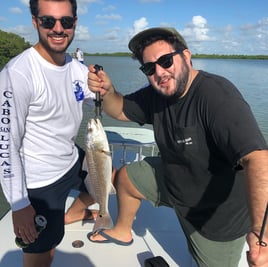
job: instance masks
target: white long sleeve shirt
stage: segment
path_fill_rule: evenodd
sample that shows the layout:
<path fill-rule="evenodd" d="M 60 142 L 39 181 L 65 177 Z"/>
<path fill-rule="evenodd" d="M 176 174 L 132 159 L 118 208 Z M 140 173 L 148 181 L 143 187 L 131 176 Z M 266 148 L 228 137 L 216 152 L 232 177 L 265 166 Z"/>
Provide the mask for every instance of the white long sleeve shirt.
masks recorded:
<path fill-rule="evenodd" d="M 94 96 L 88 89 L 87 82 L 88 68 L 67 55 L 66 64 L 60 67 L 49 63 L 32 47 L 11 60 L 0 73 L 1 113 L 0 136 L 0 176 L 2 188 L 6 198 L 14 211 L 25 207 L 30 204 L 26 188 L 38 188 L 54 183 L 72 168 L 78 157 L 78 152 L 74 144 L 82 118 L 82 105 L 84 98 L 93 100 Z"/>

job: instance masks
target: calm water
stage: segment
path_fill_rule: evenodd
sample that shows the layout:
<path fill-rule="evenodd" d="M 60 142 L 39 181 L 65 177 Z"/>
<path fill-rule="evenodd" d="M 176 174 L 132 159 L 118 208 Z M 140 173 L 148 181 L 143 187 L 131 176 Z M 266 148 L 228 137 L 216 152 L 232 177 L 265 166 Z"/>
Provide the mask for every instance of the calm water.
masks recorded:
<path fill-rule="evenodd" d="M 251 60 L 199 59 L 193 59 L 193 64 L 194 68 L 203 70 L 221 75 L 226 77 L 236 85 L 250 105 L 254 114 L 265 137 L 268 143 L 268 60 Z M 138 62 L 126 57 L 86 57 L 85 64 L 97 64 L 102 65 L 111 78 L 115 87 L 119 91 L 124 94 L 134 91 L 146 83 L 147 79 L 138 68 L 139 66 Z M 85 115 L 78 136 L 77 142 L 83 147 L 83 139 L 85 131 L 84 126 L 88 118 L 94 116 L 94 113 L 85 108 Z M 137 124 L 131 123 L 122 123 L 103 115 L 103 122 L 104 126 L 113 126 L 118 125 L 137 126 Z M 6 210 L 8 206 L 0 192 L 0 216 Z"/>

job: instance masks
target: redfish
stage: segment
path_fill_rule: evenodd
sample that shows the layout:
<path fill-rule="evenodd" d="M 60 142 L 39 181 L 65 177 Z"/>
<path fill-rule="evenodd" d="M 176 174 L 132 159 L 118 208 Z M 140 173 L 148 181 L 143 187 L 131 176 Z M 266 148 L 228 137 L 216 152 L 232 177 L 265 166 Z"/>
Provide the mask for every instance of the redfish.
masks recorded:
<path fill-rule="evenodd" d="M 99 214 L 97 218 L 93 228 L 93 232 L 102 229 L 108 229 L 113 227 L 113 222 L 108 209 L 109 193 L 116 193 L 111 180 L 112 174 L 112 157 L 109 146 L 106 134 L 101 123 L 99 119 L 89 119 L 87 126 L 86 140 L 85 145 L 86 159 L 88 170 L 88 174 L 85 180 L 85 184 L 88 191 L 95 201 L 95 202 L 99 204 Z"/>

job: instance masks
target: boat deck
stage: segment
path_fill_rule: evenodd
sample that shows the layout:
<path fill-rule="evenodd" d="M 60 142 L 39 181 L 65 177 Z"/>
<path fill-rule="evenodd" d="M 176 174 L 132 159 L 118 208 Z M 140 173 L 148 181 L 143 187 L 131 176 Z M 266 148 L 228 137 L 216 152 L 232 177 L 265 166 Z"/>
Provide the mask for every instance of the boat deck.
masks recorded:
<path fill-rule="evenodd" d="M 143 202 L 134 222 L 133 227 L 133 237 L 134 241 L 132 245 L 125 247 L 112 244 L 98 244 L 90 242 L 87 238 L 87 234 L 93 229 L 93 222 L 76 222 L 65 227 L 65 236 L 62 242 L 56 251 L 55 258 L 52 267 L 107 267 L 111 266 L 124 267 L 124 266 L 133 267 L 144 266 L 145 259 L 157 256 L 162 256 L 171 267 L 181 266 L 184 267 L 197 267 L 188 251 L 185 238 L 173 210 L 165 207 L 154 208 L 147 202 Z M 0 267 L 17 267 L 21 266 L 22 258 L 21 250 L 15 246 L 12 224 L 11 213 L 9 212 L 0 222 L 2 240 L 0 252 Z M 117 212 L 116 200 L 116 196 L 110 196 L 109 207 L 113 220 L 115 221 Z M 83 241 L 84 246 L 80 248 L 73 248 L 72 243 L 77 240 Z M 240 262 L 239 267 L 244 267 L 248 266 L 245 258 L 246 245 L 243 257 Z M 67 208 L 78 192 L 72 191 L 67 202 Z"/>
<path fill-rule="evenodd" d="M 93 222 L 78 222 L 65 226 L 65 237 L 57 249 L 52 267 L 104 267 L 108 266 L 117 267 L 133 267 L 144 266 L 145 259 L 157 256 L 162 256 L 171 267 L 181 266 L 184 267 L 197 267 L 188 251 L 186 241 L 183 233 L 173 210 L 166 207 L 154 208 L 149 203 L 144 201 L 137 215 L 133 225 L 133 237 L 134 241 L 132 245 L 126 247 L 113 244 L 99 244 L 90 242 L 87 238 L 87 234 L 93 229 Z M 146 132 L 146 137 L 141 135 L 140 129 L 121 129 L 122 132 L 118 134 L 118 128 L 116 129 L 110 127 L 106 129 L 113 153 L 113 160 L 114 166 L 118 167 L 123 163 L 141 158 L 140 149 L 140 145 L 153 148 L 153 136 L 152 132 Z M 0 248 L 0 267 L 20 267 L 22 262 L 22 253 L 20 249 L 16 247 L 14 240 L 15 236 L 13 230 L 11 213 L 10 211 L 0 220 L 0 228 L 2 240 Z M 115 223 L 117 212 L 116 195 L 111 195 L 109 201 L 109 210 Z M 67 209 L 79 192 L 72 191 L 68 198 L 66 207 Z M 244 267 L 248 266 L 246 260 L 246 244 L 243 254 L 243 256 L 238 267 Z M 81 241 L 85 244 L 79 248 L 72 247 L 72 243 L 77 240 Z M 116 139 L 111 139 L 117 132 Z M 138 152 L 133 151 L 138 148 Z M 127 149 L 131 147 L 130 151 Z M 91 208 L 97 208 L 96 206 Z"/>

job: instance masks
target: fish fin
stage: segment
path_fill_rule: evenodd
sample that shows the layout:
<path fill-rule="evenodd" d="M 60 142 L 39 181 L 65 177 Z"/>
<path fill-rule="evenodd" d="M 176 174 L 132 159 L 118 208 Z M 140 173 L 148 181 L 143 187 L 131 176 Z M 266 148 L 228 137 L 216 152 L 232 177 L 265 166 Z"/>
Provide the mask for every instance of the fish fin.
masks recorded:
<path fill-rule="evenodd" d="M 107 213 L 103 215 L 99 215 L 96 219 L 96 221 L 93 228 L 93 233 L 97 231 L 97 230 L 104 229 L 109 229 L 113 228 L 113 222 L 111 217 L 109 213 Z"/>
<path fill-rule="evenodd" d="M 103 150 L 101 151 L 108 156 L 112 156 L 112 152 L 111 151 L 107 151 Z"/>

